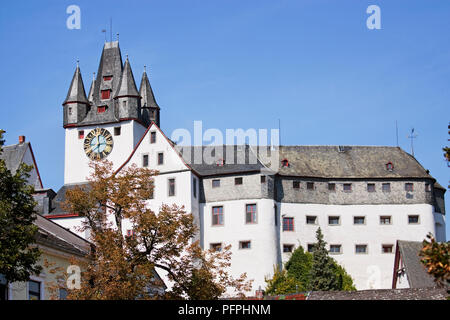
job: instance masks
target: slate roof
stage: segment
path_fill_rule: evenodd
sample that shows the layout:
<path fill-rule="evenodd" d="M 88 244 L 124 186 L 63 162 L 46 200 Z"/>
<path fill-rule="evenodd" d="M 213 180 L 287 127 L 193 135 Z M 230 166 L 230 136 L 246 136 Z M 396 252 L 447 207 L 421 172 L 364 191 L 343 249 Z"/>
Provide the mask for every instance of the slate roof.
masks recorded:
<path fill-rule="evenodd" d="M 0 154 L 0 159 L 4 160 L 7 168 L 14 174 L 17 170 L 22 162 L 25 154 L 30 144 L 29 142 L 23 142 L 25 143 L 11 145 L 2 147 L 2 151 Z"/>
<path fill-rule="evenodd" d="M 82 257 L 86 256 L 89 252 L 91 247 L 91 243 L 68 230 L 40 215 L 36 215 L 36 219 L 34 223 L 38 227 L 38 231 L 36 238 L 37 243 L 43 245 L 62 251 Z"/>
<path fill-rule="evenodd" d="M 347 146 L 343 148 L 343 152 L 339 152 L 339 146 L 280 146 L 280 161 L 287 158 L 289 162 L 289 167 L 280 167 L 278 174 L 308 177 L 331 178 L 428 178 L 433 179 L 415 158 L 398 147 L 378 146 Z M 386 169 L 386 164 L 390 162 L 393 164 L 394 168 L 391 172 Z"/>
<path fill-rule="evenodd" d="M 402 261 L 408 278 L 410 288 L 418 288 L 435 287 L 436 285 L 432 276 L 428 274 L 424 266 L 420 261 L 419 253 L 423 247 L 422 242 L 410 241 L 400 241 L 400 239 L 397 243 L 400 255 Z"/>
<path fill-rule="evenodd" d="M 63 105 L 69 102 L 77 102 L 82 103 L 89 104 L 89 102 L 86 96 L 86 95 L 82 78 L 79 66 L 77 65 L 75 72 L 73 77 L 65 100 L 63 103 Z"/>
<path fill-rule="evenodd" d="M 349 292 L 343 291 L 324 291 L 310 292 L 306 300 L 445 300 L 448 295 L 445 288 L 410 288 L 408 289 L 392 289 L 370 290 L 365 290 Z"/>
<path fill-rule="evenodd" d="M 55 215 L 60 215 L 69 214 L 69 212 L 65 211 L 62 207 L 63 204 L 66 200 L 66 191 L 74 188 L 78 186 L 85 186 L 89 184 L 87 183 L 82 183 L 80 184 L 76 184 L 64 185 L 60 188 L 51 202 L 51 209 L 50 209 L 48 214 L 44 214 L 44 216 Z"/>
<path fill-rule="evenodd" d="M 129 59 L 127 58 L 123 69 L 117 89 L 115 93 L 114 98 L 120 97 L 123 96 L 133 96 L 140 97 L 138 92 L 137 89 L 134 78 L 129 61 Z"/>
<path fill-rule="evenodd" d="M 141 105 L 143 108 L 148 107 L 146 108 L 151 108 L 151 107 L 159 109 L 159 107 L 154 96 L 154 94 L 149 81 L 146 71 L 144 71 L 141 81 L 139 92 L 142 98 L 141 101 Z"/>

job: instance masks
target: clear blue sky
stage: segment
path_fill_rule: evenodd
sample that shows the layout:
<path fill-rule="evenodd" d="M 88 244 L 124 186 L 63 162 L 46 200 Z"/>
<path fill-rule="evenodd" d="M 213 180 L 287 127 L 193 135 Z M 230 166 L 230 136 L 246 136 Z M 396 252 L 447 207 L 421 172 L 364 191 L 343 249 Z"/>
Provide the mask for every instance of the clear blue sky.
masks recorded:
<path fill-rule="evenodd" d="M 0 88 L 1 100 L 0 127 L 6 130 L 6 144 L 16 143 L 18 135 L 25 135 L 32 143 L 44 185 L 58 190 L 63 183 L 64 155 L 64 130 L 62 126 L 62 107 L 78 57 L 87 92 L 93 75 L 97 69 L 104 40 L 102 29 L 109 28 L 109 18 L 113 17 L 113 34 L 120 33 L 120 44 L 123 55 L 128 54 L 138 84 L 145 64 L 150 67 L 150 79 L 158 102 L 162 110 L 162 129 L 170 135 L 175 128 L 192 129 L 194 120 L 203 120 L 204 128 L 219 128 L 224 132 L 226 128 L 277 128 L 281 118 L 283 144 L 327 145 L 396 145 L 395 120 L 399 123 L 399 145 L 410 152 L 408 133 L 413 126 L 418 136 L 415 142 L 416 157 L 442 185 L 448 186 L 450 169 L 444 161 L 441 148 L 448 143 L 447 127 L 450 117 L 450 0 L 395 1 L 335 0 L 221 0 L 107 1 L 56 0 L 52 1 L 2 1 L 0 14 L 1 66 Z M 366 8 L 372 4 L 380 5 L 382 30 L 368 30 L 366 26 Z M 81 30 L 66 29 L 66 7 L 76 3 L 81 9 Z M 450 209 L 450 192 L 447 196 L 447 208 Z M 450 222 L 447 226 L 447 236 L 450 232 Z"/>

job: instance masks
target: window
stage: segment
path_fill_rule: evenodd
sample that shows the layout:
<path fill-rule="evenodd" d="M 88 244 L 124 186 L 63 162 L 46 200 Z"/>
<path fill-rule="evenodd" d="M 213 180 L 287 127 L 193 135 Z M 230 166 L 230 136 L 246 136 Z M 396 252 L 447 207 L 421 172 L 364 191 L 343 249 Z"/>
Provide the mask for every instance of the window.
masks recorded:
<path fill-rule="evenodd" d="M 409 192 L 413 192 L 413 183 L 405 183 L 405 191 Z"/>
<path fill-rule="evenodd" d="M 427 192 L 431 192 L 431 185 L 428 183 L 426 183 L 425 186 L 425 191 Z"/>
<path fill-rule="evenodd" d="M 264 176 L 261 176 L 261 183 L 265 183 L 266 181 L 266 176 L 262 175 Z"/>
<path fill-rule="evenodd" d="M 391 244 L 383 244 L 382 247 L 382 253 L 393 253 L 393 245 Z"/>
<path fill-rule="evenodd" d="M 310 253 L 312 253 L 314 250 L 315 245 L 313 244 L 308 244 L 307 247 L 307 251 Z"/>
<path fill-rule="evenodd" d="M 115 127 L 114 130 L 114 134 L 115 136 L 119 136 L 121 133 L 121 127 Z"/>
<path fill-rule="evenodd" d="M 123 107 L 125 108 L 127 106 L 127 102 L 125 99 L 122 103 Z"/>
<path fill-rule="evenodd" d="M 368 183 L 367 186 L 367 191 L 370 192 L 375 192 L 375 184 L 373 183 Z"/>
<path fill-rule="evenodd" d="M 293 251 L 294 245 L 290 244 L 284 244 L 283 247 L 283 252 L 285 253 L 289 253 Z"/>
<path fill-rule="evenodd" d="M 103 79 L 105 81 L 110 81 L 112 78 L 112 76 L 104 76 Z"/>
<path fill-rule="evenodd" d="M 363 254 L 367 253 L 367 245 L 363 244 L 357 244 L 359 245 L 355 245 L 355 253 L 358 254 Z"/>
<path fill-rule="evenodd" d="M 110 92 L 112 92 L 108 89 L 109 90 L 101 90 L 101 99 L 104 100 L 110 99 Z"/>
<path fill-rule="evenodd" d="M 417 215 L 409 215 L 408 218 L 408 223 L 411 224 L 418 224 L 419 222 L 419 216 Z"/>
<path fill-rule="evenodd" d="M 149 156 L 147 155 L 143 155 L 142 162 L 142 166 L 144 167 L 148 167 L 149 163 Z"/>
<path fill-rule="evenodd" d="M 330 244 L 330 248 L 329 252 L 334 254 L 338 254 L 341 253 L 341 245 L 337 244 L 332 244 L 331 246 Z"/>
<path fill-rule="evenodd" d="M 388 225 L 391 224 L 391 216 L 380 216 L 380 224 L 384 225 Z"/>
<path fill-rule="evenodd" d="M 197 198 L 197 179 L 195 178 L 193 178 L 193 194 L 194 198 Z"/>
<path fill-rule="evenodd" d="M 41 300 L 41 283 L 37 281 L 30 280 L 28 283 L 28 290 L 29 300 Z"/>
<path fill-rule="evenodd" d="M 382 186 L 382 191 L 385 192 L 391 192 L 391 190 L 390 183 L 383 183 Z"/>
<path fill-rule="evenodd" d="M 290 217 L 284 217 L 283 220 L 283 231 L 294 231 L 294 218 Z"/>
<path fill-rule="evenodd" d="M 84 139 L 84 130 L 80 130 L 79 132 L 78 130 L 78 138 L 80 139 Z"/>
<path fill-rule="evenodd" d="M 351 192 L 352 190 L 352 184 L 350 183 L 345 183 L 344 182 L 343 187 L 344 192 Z"/>
<path fill-rule="evenodd" d="M 98 106 L 97 109 L 97 113 L 104 113 L 106 110 L 106 106 Z"/>
<path fill-rule="evenodd" d="M 317 224 L 317 216 L 306 216 L 306 224 L 310 224 L 314 225 Z"/>
<path fill-rule="evenodd" d="M 386 170 L 391 171 L 393 171 L 394 167 L 392 162 L 388 162 L 386 165 Z"/>
<path fill-rule="evenodd" d="M 70 106 L 68 109 L 68 115 L 72 115 L 72 109 Z"/>
<path fill-rule="evenodd" d="M 239 244 L 239 249 L 251 249 L 251 241 L 240 241 Z"/>
<path fill-rule="evenodd" d="M 222 244 L 220 243 L 211 243 L 210 245 L 210 249 L 214 251 L 218 252 L 222 251 Z"/>
<path fill-rule="evenodd" d="M 328 221 L 329 219 L 329 225 L 339 225 L 340 223 L 340 217 L 338 216 L 329 216 Z"/>
<path fill-rule="evenodd" d="M 243 183 L 243 178 L 241 177 L 237 177 L 239 178 L 235 178 L 235 185 L 242 185 Z"/>
<path fill-rule="evenodd" d="M 221 158 L 217 160 L 216 165 L 221 167 L 224 166 L 225 162 L 225 160 Z"/>
<path fill-rule="evenodd" d="M 212 207 L 212 225 L 222 225 L 224 224 L 223 213 L 223 208 L 222 206 Z"/>
<path fill-rule="evenodd" d="M 152 144 L 156 143 L 156 132 L 151 132 L 150 135 L 150 143 Z"/>
<path fill-rule="evenodd" d="M 212 182 L 212 187 L 215 188 L 220 187 L 220 179 L 213 179 Z"/>
<path fill-rule="evenodd" d="M 293 188 L 296 189 L 300 189 L 300 181 L 293 181 Z"/>
<path fill-rule="evenodd" d="M 336 187 L 335 183 L 329 183 L 328 186 L 328 190 L 334 192 L 335 192 L 336 188 Z"/>
<path fill-rule="evenodd" d="M 354 217 L 354 224 L 357 225 L 364 225 L 365 223 L 365 217 L 363 216 L 356 216 L 358 217 Z"/>
<path fill-rule="evenodd" d="M 164 155 L 161 151 L 159 154 L 158 152 L 158 165 L 163 165 L 164 161 Z"/>
<path fill-rule="evenodd" d="M 126 233 L 126 236 L 129 237 L 133 237 L 135 234 L 133 229 L 128 229 Z"/>
<path fill-rule="evenodd" d="M 289 167 L 289 163 L 287 159 L 284 159 L 281 161 L 282 167 Z"/>
<path fill-rule="evenodd" d="M 170 178 L 169 180 L 168 178 L 168 196 L 175 196 L 175 180 L 174 178 Z"/>
<path fill-rule="evenodd" d="M 314 190 L 314 183 L 312 182 L 307 182 L 307 190 Z"/>
<path fill-rule="evenodd" d="M 246 223 L 255 223 L 257 222 L 256 211 L 256 204 L 247 204 L 246 207 Z"/>

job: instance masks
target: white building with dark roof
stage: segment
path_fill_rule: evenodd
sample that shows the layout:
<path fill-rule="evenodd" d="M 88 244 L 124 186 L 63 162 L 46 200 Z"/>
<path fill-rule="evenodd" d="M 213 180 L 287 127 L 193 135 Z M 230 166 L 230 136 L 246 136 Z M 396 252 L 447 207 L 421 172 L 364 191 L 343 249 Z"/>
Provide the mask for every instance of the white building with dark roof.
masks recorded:
<path fill-rule="evenodd" d="M 265 287 L 264 277 L 272 275 L 275 264 L 279 266 L 288 259 L 291 252 L 300 245 L 309 251 L 314 242 L 316 229 L 321 226 L 332 256 L 351 274 L 358 289 L 391 288 L 396 240 L 422 241 L 430 231 L 440 241 L 445 241 L 445 219 L 444 196 L 445 191 L 414 157 L 397 147 L 353 146 L 283 146 L 270 148 L 270 153 L 277 156 L 268 158 L 260 147 L 244 145 L 219 147 L 212 151 L 205 147 L 184 147 L 175 145 L 160 128 L 160 108 L 156 101 L 147 75 L 144 71 L 138 92 L 128 57 L 123 65 L 118 42 L 105 43 L 96 77 L 93 81 L 88 99 L 85 93 L 80 70 L 77 66 L 64 106 L 65 150 L 65 185 L 55 194 L 48 194 L 44 215 L 75 232 L 82 219 L 75 212 L 65 212 L 61 207 L 67 189 L 87 181 L 90 159 L 109 159 L 117 170 L 132 164 L 157 170 L 160 174 L 155 177 L 155 193 L 148 205 L 156 211 L 163 204 L 181 204 L 192 213 L 199 228 L 199 239 L 203 247 L 218 249 L 231 243 L 233 252 L 231 271 L 234 276 L 246 272 L 249 279 L 254 279 L 253 290 Z M 125 222 L 124 232 L 133 227 Z"/>

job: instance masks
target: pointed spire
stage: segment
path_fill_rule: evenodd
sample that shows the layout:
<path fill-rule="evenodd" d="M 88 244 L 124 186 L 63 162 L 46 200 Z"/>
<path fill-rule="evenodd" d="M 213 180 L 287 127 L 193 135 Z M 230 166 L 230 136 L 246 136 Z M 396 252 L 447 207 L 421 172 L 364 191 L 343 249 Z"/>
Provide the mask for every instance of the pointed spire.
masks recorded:
<path fill-rule="evenodd" d="M 82 78 L 79 66 L 79 62 L 77 59 L 77 65 L 71 84 L 66 98 L 63 104 L 63 105 L 70 102 L 75 102 L 89 104 L 89 102 L 86 96 L 86 95 Z"/>
<path fill-rule="evenodd" d="M 146 71 L 146 66 L 144 66 L 144 70 L 141 81 L 140 85 L 140 89 L 139 92 L 142 98 L 141 101 L 141 105 L 143 108 L 148 107 L 158 108 L 159 110 L 159 107 L 154 96 Z"/>
<path fill-rule="evenodd" d="M 94 100 L 94 95 L 95 79 L 95 73 L 96 75 L 95 71 L 93 74 L 93 78 L 89 92 L 88 96 L 88 100 L 91 102 L 95 101 Z"/>
<path fill-rule="evenodd" d="M 131 68 L 129 61 L 127 56 L 120 80 L 115 94 L 114 97 L 115 98 L 123 96 L 132 96 L 139 97 L 139 95 Z"/>

